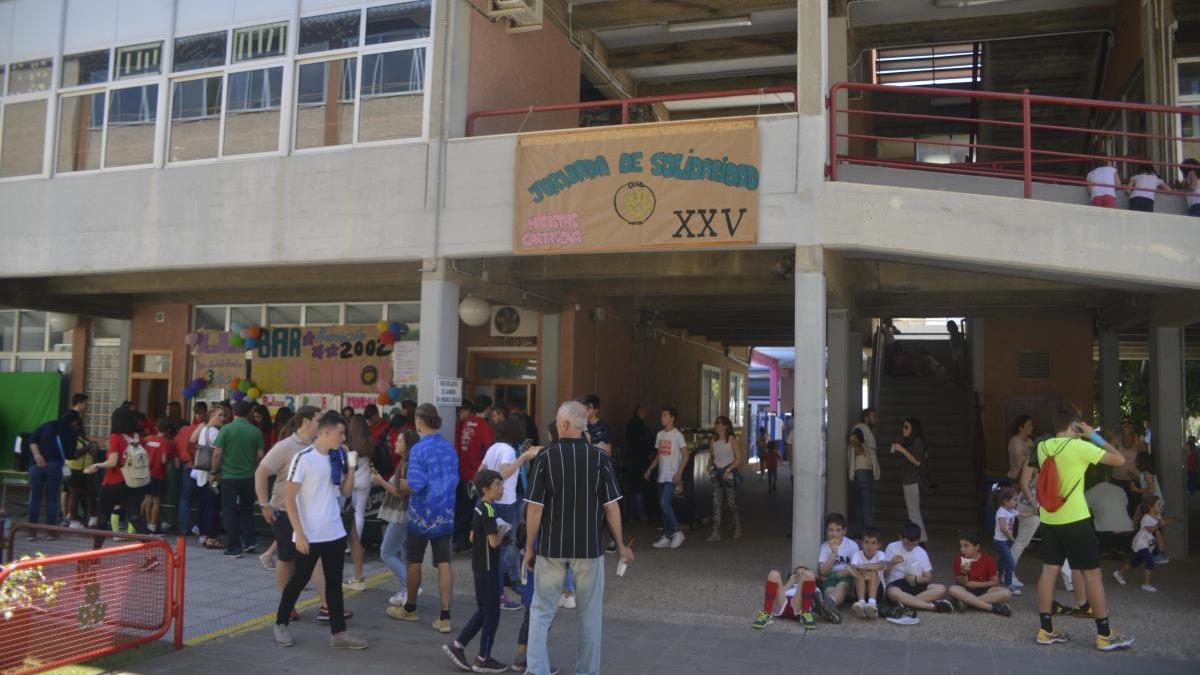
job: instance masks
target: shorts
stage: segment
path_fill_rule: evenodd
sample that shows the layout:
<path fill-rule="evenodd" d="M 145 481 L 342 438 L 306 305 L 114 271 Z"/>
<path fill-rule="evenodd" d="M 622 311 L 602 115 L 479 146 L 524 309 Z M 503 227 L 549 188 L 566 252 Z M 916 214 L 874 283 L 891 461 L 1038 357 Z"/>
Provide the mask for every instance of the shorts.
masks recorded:
<path fill-rule="evenodd" d="M 1130 563 L 1131 568 L 1137 568 L 1144 563 L 1146 570 L 1154 570 L 1156 566 L 1154 558 L 1156 551 L 1152 548 L 1144 548 L 1136 551 Z"/>
<path fill-rule="evenodd" d="M 165 493 L 165 478 L 154 478 L 152 477 L 149 484 L 148 484 L 146 493 L 148 496 L 161 498 Z"/>
<path fill-rule="evenodd" d="M 773 615 L 777 618 L 795 620 L 799 618 L 793 605 L 793 598 L 785 598 L 785 602 L 782 608 L 776 613 Z"/>
<path fill-rule="evenodd" d="M 910 584 L 903 578 L 892 582 L 887 585 L 887 589 L 896 588 L 905 593 L 916 596 L 928 589 L 929 583 L 924 583 Z"/>
<path fill-rule="evenodd" d="M 1116 200 L 1115 196 L 1107 195 L 1097 195 L 1091 199 L 1091 205 L 1099 207 L 1112 208 L 1116 208 Z"/>
<path fill-rule="evenodd" d="M 1072 569 L 1081 571 L 1099 568 L 1099 542 L 1090 519 L 1084 519 L 1069 524 L 1055 525 L 1042 522 L 1039 529 L 1042 539 L 1040 550 L 1043 563 L 1052 566 L 1061 566 L 1064 561 L 1069 561 Z"/>
<path fill-rule="evenodd" d="M 434 565 L 451 562 L 451 536 L 447 535 L 431 539 L 425 536 L 409 531 L 407 535 L 408 564 L 419 564 L 423 561 L 427 545 L 431 548 Z"/>
<path fill-rule="evenodd" d="M 71 474 L 65 481 L 65 485 L 67 489 L 82 488 L 86 487 L 86 481 L 88 476 L 81 470 L 72 469 Z"/>
<path fill-rule="evenodd" d="M 280 562 L 293 562 L 298 558 L 299 554 L 293 541 L 293 529 L 286 511 L 279 511 L 274 511 L 275 519 L 272 529 L 277 546 L 277 557 Z"/>
<path fill-rule="evenodd" d="M 835 588 L 840 583 L 850 583 L 854 580 L 850 577 L 845 577 L 839 576 L 835 573 L 831 572 L 820 581 L 820 590 L 825 591 Z"/>
<path fill-rule="evenodd" d="M 973 588 L 963 587 L 964 589 L 977 597 L 981 596 L 988 592 L 991 588 Z"/>

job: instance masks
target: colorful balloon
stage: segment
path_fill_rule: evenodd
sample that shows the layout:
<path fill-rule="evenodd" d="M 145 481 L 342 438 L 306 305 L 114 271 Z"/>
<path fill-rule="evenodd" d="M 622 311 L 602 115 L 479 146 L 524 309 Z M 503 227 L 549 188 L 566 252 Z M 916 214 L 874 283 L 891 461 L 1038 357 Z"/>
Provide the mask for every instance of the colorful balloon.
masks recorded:
<path fill-rule="evenodd" d="M 232 397 L 234 401 L 240 401 L 246 398 L 246 394 L 240 391 L 237 391 L 233 393 Z"/>
<path fill-rule="evenodd" d="M 402 392 L 399 387 L 391 387 L 388 391 L 388 396 L 391 402 L 395 402 L 401 400 Z"/>
<path fill-rule="evenodd" d="M 253 326 L 248 329 L 251 337 L 256 339 L 260 337 L 263 331 L 262 327 L 258 326 Z"/>
<path fill-rule="evenodd" d="M 193 346 L 197 344 L 199 340 L 199 334 L 192 332 L 194 333 L 188 333 L 185 337 L 185 343 L 189 346 Z"/>
<path fill-rule="evenodd" d="M 247 393 L 253 386 L 252 382 L 248 380 L 241 380 L 238 386 L 238 390 L 243 393 Z"/>
<path fill-rule="evenodd" d="M 195 393 L 191 387 L 188 386 L 183 388 L 182 394 L 182 398 L 186 400 L 194 398 Z"/>
<path fill-rule="evenodd" d="M 385 345 L 390 345 L 394 344 L 396 340 L 396 336 L 389 331 L 385 331 L 380 334 L 379 338 L 379 342 Z"/>
<path fill-rule="evenodd" d="M 229 343 L 232 346 L 240 346 L 244 344 L 244 339 L 237 333 L 230 334 Z"/>
<path fill-rule="evenodd" d="M 258 344 L 258 340 L 255 337 L 245 338 L 245 347 L 248 349 L 252 349 L 256 348 Z"/>
<path fill-rule="evenodd" d="M 247 390 L 246 395 L 249 399 L 257 399 L 261 397 L 262 393 L 260 389 L 256 387 L 252 387 Z"/>
<path fill-rule="evenodd" d="M 238 389 L 242 378 L 236 377 L 232 377 L 230 383 L 230 387 L 235 390 Z"/>
<path fill-rule="evenodd" d="M 195 378 L 191 383 L 191 387 L 195 390 L 199 390 L 205 388 L 207 382 L 202 378 Z"/>
<path fill-rule="evenodd" d="M 388 322 L 384 321 L 379 321 L 376 325 L 377 329 L 381 332 L 386 332 L 389 326 Z"/>
<path fill-rule="evenodd" d="M 387 393 L 381 393 L 377 398 L 377 403 L 380 405 L 388 405 L 391 401 Z"/>
<path fill-rule="evenodd" d="M 391 328 L 391 332 L 398 337 L 400 337 L 408 334 L 409 330 L 408 324 L 402 323 L 396 323 L 395 327 Z"/>

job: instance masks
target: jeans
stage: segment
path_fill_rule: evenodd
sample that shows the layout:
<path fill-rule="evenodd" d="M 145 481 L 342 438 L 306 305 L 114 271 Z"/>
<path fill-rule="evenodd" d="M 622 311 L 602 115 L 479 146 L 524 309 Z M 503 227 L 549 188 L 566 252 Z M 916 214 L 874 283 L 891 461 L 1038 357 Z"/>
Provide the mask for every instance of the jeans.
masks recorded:
<path fill-rule="evenodd" d="M 294 563 L 293 574 L 283 591 L 277 613 L 276 625 L 287 625 L 298 598 L 310 579 L 317 563 L 320 562 L 325 577 L 327 606 L 329 611 L 331 634 L 337 634 L 346 630 L 343 602 L 342 580 L 343 576 L 344 551 L 347 544 L 347 537 L 342 537 L 336 540 L 316 543 L 309 542 L 309 554 L 299 554 Z"/>
<path fill-rule="evenodd" d="M 1013 542 L 1008 540 L 994 540 L 994 544 L 997 556 L 997 564 L 999 580 L 1002 585 L 1007 587 L 1012 585 L 1013 575 L 1015 568 L 1015 561 L 1012 550 L 1013 546 Z"/>
<path fill-rule="evenodd" d="M 28 522 L 32 524 L 38 523 L 41 504 L 44 494 L 46 502 L 46 524 L 57 526 L 58 522 L 63 465 L 61 462 L 53 462 L 47 461 L 44 467 L 39 467 L 35 463 L 30 465 L 28 471 L 29 491 L 28 514 Z"/>
<path fill-rule="evenodd" d="M 518 515 L 516 504 L 502 504 L 496 503 L 494 506 L 497 517 L 510 524 L 514 528 L 506 534 L 501 545 L 501 562 L 500 566 L 501 578 L 501 586 L 503 584 L 505 574 L 511 580 L 515 581 L 519 579 L 518 556 L 513 540 L 513 534 L 516 528 Z"/>
<path fill-rule="evenodd" d="M 875 486 L 874 473 L 872 469 L 857 469 L 854 474 L 854 478 L 858 493 L 858 511 L 860 530 L 869 527 L 873 527 L 874 491 Z"/>
<path fill-rule="evenodd" d="M 402 588 L 407 586 L 407 527 L 406 522 L 389 522 L 384 532 L 380 548 L 380 556 L 382 561 L 400 582 Z"/>
<path fill-rule="evenodd" d="M 181 475 L 180 490 L 177 514 L 177 532 L 182 536 L 186 536 L 190 533 L 191 525 L 191 503 L 193 493 L 199 489 L 190 475 L 191 463 L 183 462 L 180 471 Z"/>
<path fill-rule="evenodd" d="M 573 571 L 577 585 L 578 619 L 577 654 L 574 672 L 579 675 L 600 673 L 602 629 L 602 613 L 604 582 L 604 558 L 549 558 L 538 556 L 535 563 L 534 596 L 530 612 L 529 641 L 527 655 L 527 673 L 534 675 L 549 675 L 550 667 L 547 644 L 548 632 L 557 610 L 567 570 Z"/>
<path fill-rule="evenodd" d="M 920 527 L 921 535 L 921 542 L 927 541 L 926 529 L 920 511 L 920 488 L 918 483 L 911 484 L 903 484 L 902 487 L 908 519 Z"/>
<path fill-rule="evenodd" d="M 461 630 L 457 638 L 458 643 L 465 646 L 482 630 L 480 637 L 479 655 L 483 660 L 490 657 L 500 619 L 500 585 L 501 568 L 489 570 L 474 570 L 475 590 L 477 609 Z"/>
<path fill-rule="evenodd" d="M 255 545 L 256 541 L 253 520 L 253 511 L 255 500 L 254 481 L 252 477 L 242 479 L 223 479 L 220 483 L 220 493 L 222 509 L 222 520 L 226 535 L 226 551 L 239 553 L 244 549 Z"/>
<path fill-rule="evenodd" d="M 196 497 L 197 505 L 196 505 L 200 534 L 205 537 L 214 538 L 218 535 L 217 521 L 220 509 L 220 502 L 217 494 L 213 489 L 212 483 L 208 482 L 203 486 L 196 486 L 193 496 Z"/>
<path fill-rule="evenodd" d="M 659 503 L 662 514 L 663 535 L 670 536 L 679 530 L 678 521 L 672 507 L 672 500 L 674 495 L 675 485 L 673 482 L 660 482 L 658 485 L 658 491 Z"/>

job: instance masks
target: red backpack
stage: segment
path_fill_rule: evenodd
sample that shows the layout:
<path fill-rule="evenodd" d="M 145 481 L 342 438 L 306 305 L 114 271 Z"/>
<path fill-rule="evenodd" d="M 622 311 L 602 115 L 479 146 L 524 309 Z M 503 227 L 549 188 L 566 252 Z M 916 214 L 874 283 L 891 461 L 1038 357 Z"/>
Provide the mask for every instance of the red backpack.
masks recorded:
<path fill-rule="evenodd" d="M 1039 473 L 1036 480 L 1037 499 L 1042 509 L 1050 513 L 1057 512 L 1066 502 L 1073 492 L 1077 489 L 1082 478 L 1064 495 L 1061 490 L 1061 483 L 1054 458 L 1061 453 L 1069 442 L 1068 440 L 1060 444 L 1056 452 L 1052 454 L 1047 450 L 1043 452 L 1045 456 L 1040 465 Z M 1048 447 L 1048 441 L 1043 441 L 1041 445 Z"/>

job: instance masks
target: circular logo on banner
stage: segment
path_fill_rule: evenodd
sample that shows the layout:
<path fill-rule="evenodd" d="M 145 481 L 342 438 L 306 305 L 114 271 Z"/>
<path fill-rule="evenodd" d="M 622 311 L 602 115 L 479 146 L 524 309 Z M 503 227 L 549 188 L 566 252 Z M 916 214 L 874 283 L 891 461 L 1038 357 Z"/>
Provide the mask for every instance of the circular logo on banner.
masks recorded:
<path fill-rule="evenodd" d="M 370 386 L 375 384 L 378 380 L 378 371 L 375 365 L 365 365 L 361 372 L 361 380 L 362 384 Z"/>
<path fill-rule="evenodd" d="M 645 223 L 653 214 L 656 204 L 656 198 L 654 192 L 642 182 L 634 181 L 621 186 L 614 195 L 614 210 L 620 218 L 631 225 L 639 225 Z"/>

